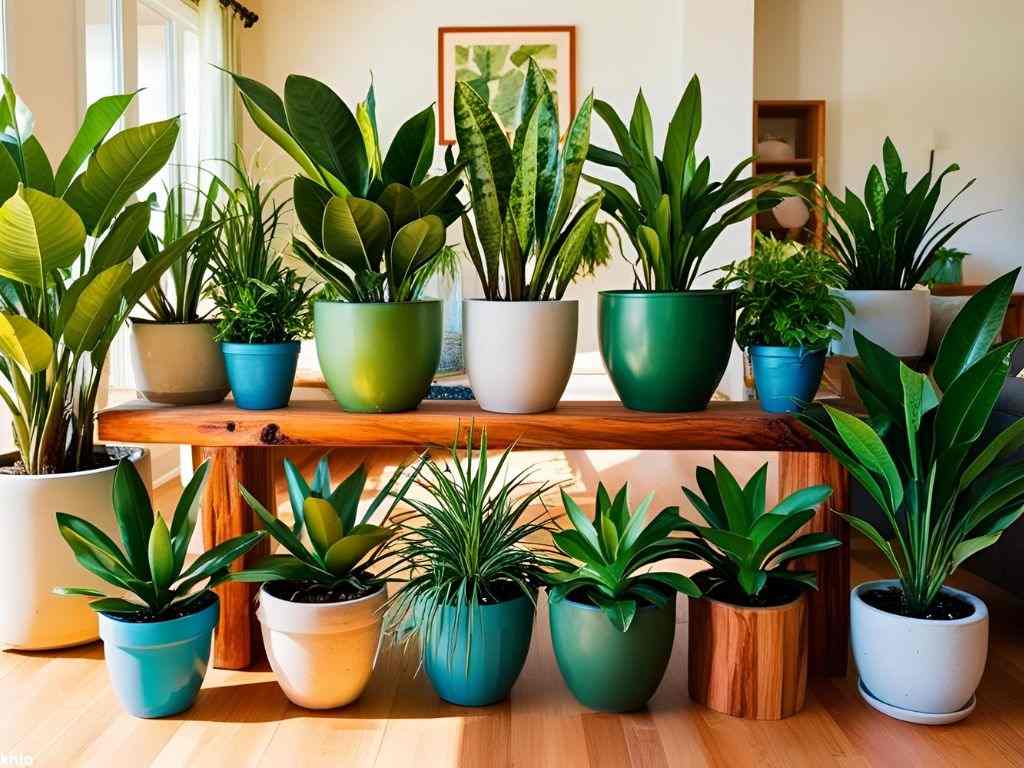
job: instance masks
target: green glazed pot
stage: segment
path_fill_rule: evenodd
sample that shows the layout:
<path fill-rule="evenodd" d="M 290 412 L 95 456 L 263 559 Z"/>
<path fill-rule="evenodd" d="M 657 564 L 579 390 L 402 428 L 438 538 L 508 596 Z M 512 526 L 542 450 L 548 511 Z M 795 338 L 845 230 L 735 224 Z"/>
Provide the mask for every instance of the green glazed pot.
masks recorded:
<path fill-rule="evenodd" d="M 549 612 L 552 641 L 557 664 L 568 688 L 579 702 L 592 709 L 611 712 L 631 711 L 643 707 L 660 685 L 671 655 L 675 630 L 675 595 L 663 607 L 649 606 L 639 609 L 626 633 L 619 631 L 599 608 L 569 599 L 549 600 Z"/>
<path fill-rule="evenodd" d="M 415 409 L 426 394 L 439 363 L 442 333 L 442 303 L 439 299 L 413 302 L 368 304 L 341 302 L 316 302 L 314 307 L 315 337 L 320 367 L 330 390 L 343 409 L 355 412 L 378 413 L 398 412 Z"/>
<path fill-rule="evenodd" d="M 656 412 L 685 412 L 705 409 L 719 384 L 729 362 L 735 334 L 736 296 L 734 291 L 700 290 L 681 292 L 620 291 L 600 291 L 598 305 L 599 339 L 604 364 L 623 404 L 633 410 Z"/>

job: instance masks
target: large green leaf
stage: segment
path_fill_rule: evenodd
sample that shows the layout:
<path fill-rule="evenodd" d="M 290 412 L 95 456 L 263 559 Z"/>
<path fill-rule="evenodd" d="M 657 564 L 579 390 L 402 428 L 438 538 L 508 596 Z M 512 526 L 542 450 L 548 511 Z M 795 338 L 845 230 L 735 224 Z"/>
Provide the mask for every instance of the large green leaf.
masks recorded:
<path fill-rule="evenodd" d="M 170 531 L 174 555 L 175 571 L 180 572 L 184 564 L 190 541 L 198 520 L 198 516 L 210 470 L 211 460 L 207 459 L 196 468 L 191 479 L 182 492 L 175 510 Z"/>
<path fill-rule="evenodd" d="M 20 187 L 17 193 L 0 206 L 0 275 L 39 288 L 43 287 L 47 276 L 53 270 L 70 266 L 83 248 L 86 233 L 81 220 L 64 201 L 33 189 Z"/>
<path fill-rule="evenodd" d="M 154 521 L 154 516 L 148 491 L 133 463 L 127 459 L 120 461 L 114 475 L 113 492 L 113 505 L 121 539 L 134 574 L 142 580 L 147 580 L 151 577 L 148 556 L 148 546 Z"/>
<path fill-rule="evenodd" d="M 154 585 L 158 591 L 166 590 L 174 580 L 174 557 L 169 532 L 165 522 L 161 516 L 156 515 L 150 533 L 148 544 L 148 559 L 151 576 Z"/>
<path fill-rule="evenodd" d="M 354 471 L 331 492 L 327 498 L 331 505 L 336 511 L 342 525 L 343 532 L 347 535 L 355 526 L 355 520 L 359 502 L 366 482 L 367 472 L 365 464 L 361 464 Z"/>
<path fill-rule="evenodd" d="M 375 547 L 390 537 L 392 531 L 388 529 L 370 525 L 361 525 L 354 529 L 353 533 L 335 542 L 325 554 L 325 563 L 329 571 L 336 576 L 342 576 L 348 573 L 354 567 Z"/>
<path fill-rule="evenodd" d="M 54 193 L 59 196 L 64 194 L 74 177 L 85 163 L 89 156 L 114 127 L 134 98 L 135 93 L 102 97 L 88 107 L 85 116 L 73 141 L 58 168 L 54 181 Z"/>
<path fill-rule="evenodd" d="M 323 227 L 324 213 L 327 205 L 334 196 L 332 192 L 318 183 L 303 176 L 296 176 L 293 185 L 293 203 L 297 217 L 305 232 L 318 247 L 323 248 Z"/>
<path fill-rule="evenodd" d="M 377 204 L 383 208 L 388 215 L 392 232 L 396 232 L 407 224 L 420 217 L 421 213 L 419 203 L 413 191 L 409 187 L 396 182 L 387 185 L 376 200 Z"/>
<path fill-rule="evenodd" d="M 343 535 L 343 529 L 338 513 L 328 500 L 320 498 L 311 497 L 304 500 L 303 515 L 309 537 L 319 555 L 323 558 L 327 552 Z"/>
<path fill-rule="evenodd" d="M 266 531 L 259 530 L 247 533 L 230 539 L 208 550 L 198 557 L 182 575 L 182 579 L 200 579 L 206 576 L 211 576 L 226 568 L 239 558 L 251 550 L 258 542 L 266 536 Z"/>
<path fill-rule="evenodd" d="M 408 119 L 399 129 L 392 141 L 384 159 L 382 169 L 382 178 L 385 185 L 397 182 L 409 187 L 414 187 L 423 181 L 432 163 L 436 128 L 433 106 L 430 106 Z"/>
<path fill-rule="evenodd" d="M 27 186 L 49 194 L 54 194 L 54 177 L 52 167 L 42 146 L 36 137 L 32 136 L 25 141 L 22 148 L 26 167 L 25 181 Z"/>
<path fill-rule="evenodd" d="M 91 351 L 104 336 L 121 307 L 124 294 L 124 288 L 131 274 L 132 266 L 130 262 L 126 261 L 108 268 L 92 277 L 85 286 L 75 298 L 74 303 L 68 314 L 62 333 L 63 338 L 68 347 L 77 352 Z"/>
<path fill-rule="evenodd" d="M 194 230 L 184 235 L 166 247 L 132 274 L 125 283 L 123 290 L 124 301 L 121 316 L 123 318 L 132 311 L 143 295 L 154 285 L 158 282 L 165 271 L 191 249 L 195 241 L 200 237 L 209 233 L 210 228 Z"/>
<path fill-rule="evenodd" d="M 549 210 L 549 219 L 546 225 L 546 238 L 545 246 L 550 246 L 559 235 L 564 224 L 568 219 L 574 203 L 588 148 L 594 99 L 590 93 L 580 106 L 568 130 L 559 160 L 558 173 L 555 190 Z"/>
<path fill-rule="evenodd" d="M 29 319 L 19 315 L 0 313 L 0 355 L 16 364 L 26 373 L 33 374 L 46 369 L 53 356 L 53 341 L 47 333 Z"/>
<path fill-rule="evenodd" d="M 430 260 L 445 245 L 445 229 L 439 217 L 431 215 L 410 222 L 397 231 L 393 241 L 391 251 L 391 270 L 394 276 L 394 289 L 397 290 L 413 272 Z"/>
<path fill-rule="evenodd" d="M 838 434 L 852 454 L 869 470 L 885 479 L 892 510 L 897 510 L 903 499 L 903 485 L 897 468 L 882 440 L 872 428 L 857 417 L 826 405 L 825 408 L 831 419 Z"/>
<path fill-rule="evenodd" d="M 370 201 L 350 196 L 345 198 L 335 197 L 330 200 L 325 209 L 323 223 L 323 247 L 330 255 L 346 264 L 355 272 L 365 270 L 378 271 L 384 251 L 391 237 L 389 220 L 385 211 L 380 206 Z"/>
<path fill-rule="evenodd" d="M 306 498 L 310 496 L 310 489 L 298 468 L 290 459 L 286 458 L 284 462 L 284 468 L 286 484 L 293 515 L 293 530 L 297 535 L 302 529 L 304 524 L 303 513 L 303 506 Z"/>
<path fill-rule="evenodd" d="M 1020 340 L 1014 340 L 994 348 L 954 379 L 945 393 L 935 415 L 935 450 L 938 455 L 955 446 L 970 444 L 980 436 L 988 421 L 1004 383 L 1009 367 L 1011 353 Z"/>
<path fill-rule="evenodd" d="M 148 231 L 151 218 L 151 210 L 147 202 L 140 202 L 128 206 L 120 213 L 93 253 L 89 271 L 94 273 L 130 259 Z"/>
<path fill-rule="evenodd" d="M 699 79 L 694 75 L 687 86 L 668 127 L 663 156 L 674 221 L 679 221 L 681 217 L 682 201 L 689 185 L 688 168 L 693 162 L 695 146 L 701 127 L 702 105 Z"/>
<path fill-rule="evenodd" d="M 315 558 L 306 548 L 295 533 L 268 511 L 245 487 L 240 484 L 239 491 L 246 502 L 261 520 L 270 535 L 298 559 L 311 564 L 315 562 Z"/>
<path fill-rule="evenodd" d="M 530 113 L 524 116 L 525 123 L 517 134 L 516 144 L 514 149 L 515 173 L 509 197 L 509 209 L 515 225 L 520 248 L 525 252 L 529 251 L 534 235 L 538 173 L 538 134 L 540 122 L 539 104 Z"/>

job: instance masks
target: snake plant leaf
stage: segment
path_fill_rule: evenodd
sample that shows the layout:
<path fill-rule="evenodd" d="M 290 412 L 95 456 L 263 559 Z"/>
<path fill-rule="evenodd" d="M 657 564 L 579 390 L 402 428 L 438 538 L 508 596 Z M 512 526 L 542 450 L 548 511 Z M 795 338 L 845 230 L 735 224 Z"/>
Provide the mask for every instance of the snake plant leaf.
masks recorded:
<path fill-rule="evenodd" d="M 136 95 L 137 91 L 132 93 L 112 95 L 100 98 L 89 106 L 77 133 L 72 143 L 58 167 L 54 181 L 54 193 L 58 196 L 63 195 L 92 152 L 101 144 L 120 119 Z"/>
<path fill-rule="evenodd" d="M 385 185 L 396 182 L 408 187 L 416 187 L 424 181 L 432 163 L 436 128 L 436 122 L 433 106 L 429 106 L 411 117 L 400 126 L 391 143 L 383 162 L 381 175 Z"/>
<path fill-rule="evenodd" d="M 661 194 L 658 176 L 650 174 L 642 154 L 631 136 L 627 127 L 609 103 L 599 99 L 594 101 L 594 110 L 610 129 L 619 149 L 631 179 L 635 182 L 641 207 L 647 209 L 654 208 Z M 595 160 L 602 157 L 599 153 L 595 153 Z"/>
<path fill-rule="evenodd" d="M 211 576 L 222 570 L 253 549 L 266 535 L 266 531 L 260 530 L 246 533 L 228 540 L 204 552 L 182 573 L 180 578 L 194 581 L 201 578 Z"/>
<path fill-rule="evenodd" d="M 198 466 L 189 482 L 183 490 L 175 509 L 170 530 L 173 548 L 175 572 L 180 572 L 184 565 L 189 543 L 196 526 L 199 512 L 210 472 L 211 460 L 207 459 Z"/>
<path fill-rule="evenodd" d="M 328 500 L 314 497 L 310 497 L 305 500 L 303 507 L 303 515 L 310 540 L 320 557 L 324 558 L 327 552 L 343 535 L 343 528 L 338 513 Z"/>
<path fill-rule="evenodd" d="M 756 522 L 765 512 L 765 500 L 768 464 L 766 461 L 755 473 L 743 489 L 743 493 L 752 522 Z M 779 513 L 777 509 L 773 512 Z"/>
<path fill-rule="evenodd" d="M 19 315 L 0 313 L 0 355 L 15 363 L 27 374 L 33 374 L 45 370 L 53 357 L 53 341 L 44 330 L 27 318 Z"/>
<path fill-rule="evenodd" d="M 63 198 L 80 216 L 88 233 L 95 237 L 105 230 L 131 197 L 137 192 L 164 167 L 174 149 L 180 129 L 179 119 L 175 118 L 125 129 L 99 146 L 90 158 L 85 171 L 75 178 L 66 191 Z"/>
<path fill-rule="evenodd" d="M 286 480 L 286 484 L 293 515 L 293 524 L 292 529 L 296 535 L 300 534 L 304 524 L 303 519 L 303 508 L 305 499 L 311 495 L 311 490 L 294 463 L 290 459 L 286 458 L 283 465 Z"/>
<path fill-rule="evenodd" d="M 343 576 L 350 572 L 368 553 L 391 536 L 391 529 L 365 524 L 359 526 L 350 534 L 338 540 L 329 548 L 324 557 L 326 566 L 330 572 L 337 576 Z"/>
<path fill-rule="evenodd" d="M 833 422 L 837 433 L 852 454 L 868 469 L 885 480 L 891 510 L 897 509 L 902 501 L 904 492 L 897 468 L 883 441 L 872 428 L 857 417 L 839 410 L 831 406 L 825 405 L 825 409 Z"/>
<path fill-rule="evenodd" d="M 312 78 L 293 74 L 286 79 L 284 91 L 284 106 L 290 132 L 313 161 L 339 179 L 349 191 L 356 195 L 365 195 L 369 180 L 369 163 L 362 133 L 355 116 L 341 98 L 325 84 Z"/>
<path fill-rule="evenodd" d="M 148 548 L 154 521 L 154 515 L 147 489 L 133 463 L 126 459 L 122 459 L 115 470 L 113 486 L 113 506 L 121 540 L 124 544 L 127 556 L 132 572 L 142 581 L 150 578 Z"/>
<path fill-rule="evenodd" d="M 316 563 L 316 558 L 309 552 L 295 533 L 266 509 L 261 502 L 252 495 L 245 487 L 240 484 L 239 490 L 243 498 L 249 506 L 257 515 L 272 537 L 282 545 L 293 555 L 299 559 L 312 565 Z"/>
<path fill-rule="evenodd" d="M 509 198 L 509 210 L 515 225 L 515 231 L 520 249 L 525 252 L 529 252 L 534 236 L 536 196 L 538 181 L 538 134 L 540 123 L 540 105 L 538 104 L 525 118 L 525 122 L 517 134 L 514 152 L 515 164 L 515 172 Z"/>
<path fill-rule="evenodd" d="M 323 247 L 330 255 L 349 266 L 355 272 L 367 270 L 376 272 L 379 268 L 384 251 L 391 238 L 390 222 L 384 209 L 370 201 L 350 196 L 344 198 L 334 197 L 326 205 L 323 222 Z"/>
<path fill-rule="evenodd" d="M 327 205 L 334 196 L 332 192 L 320 184 L 303 176 L 296 176 L 293 182 L 293 203 L 296 215 L 304 231 L 319 248 L 323 249 L 323 227 L 324 213 Z"/>
<path fill-rule="evenodd" d="M 174 580 L 174 556 L 168 529 L 162 517 L 157 515 L 154 520 L 148 540 L 148 560 L 152 581 L 158 592 L 166 590 Z"/>
<path fill-rule="evenodd" d="M 748 513 L 746 499 L 741 488 L 733 476 L 719 459 L 714 457 L 714 473 L 721 500 L 723 504 L 730 531 L 742 535 L 748 531 L 752 521 Z"/>
<path fill-rule="evenodd" d="M 569 127 L 559 160 L 558 174 L 554 192 L 549 209 L 549 220 L 546 224 L 546 247 L 551 244 L 567 220 L 574 203 L 588 148 L 594 99 L 591 92 L 580 106 Z"/>
<path fill-rule="evenodd" d="M 98 564 L 107 572 L 111 573 L 119 579 L 115 584 L 122 587 L 134 577 L 129 562 L 117 546 L 101 529 L 89 522 L 65 513 L 57 512 L 56 517 L 59 531 L 64 539 L 70 544 L 80 562 L 88 568 L 90 567 L 78 554 L 86 554 L 93 563 Z"/>
<path fill-rule="evenodd" d="M 121 306 L 125 285 L 132 271 L 132 264 L 126 261 L 111 267 L 88 279 L 88 283 L 77 295 L 63 328 L 62 336 L 68 347 L 77 352 L 91 351 L 107 330 L 110 323 Z"/>
<path fill-rule="evenodd" d="M 445 244 L 445 229 L 439 217 L 431 215 L 408 223 L 398 230 L 392 242 L 390 271 L 394 274 L 393 294 L 399 294 L 398 289 L 413 272 L 436 255 Z"/>
<path fill-rule="evenodd" d="M 696 143 L 701 127 L 702 103 L 699 79 L 694 75 L 688 84 L 669 124 L 664 147 L 664 161 L 674 219 L 678 220 L 681 215 L 683 197 L 686 193 L 695 169 L 695 160 L 694 155 Z"/>
<path fill-rule="evenodd" d="M 81 252 L 85 241 L 85 230 L 79 217 L 64 201 L 33 189 L 19 186 L 19 190 L 0 207 L 0 275 L 36 288 L 42 288 L 52 270 L 68 267 Z"/>
<path fill-rule="evenodd" d="M 361 463 L 328 497 L 329 502 L 336 512 L 342 526 L 343 535 L 350 534 L 355 526 L 355 520 L 359 502 L 367 479 L 367 470 L 365 464 Z"/>
<path fill-rule="evenodd" d="M 629 125 L 629 134 L 641 155 L 645 160 L 648 170 L 654 178 L 659 174 L 655 151 L 653 129 L 653 123 L 651 113 L 641 88 L 637 93 Z"/>
<path fill-rule="evenodd" d="M 139 202 L 128 206 L 119 214 L 93 253 L 90 263 L 89 271 L 95 273 L 119 263 L 130 260 L 148 232 L 151 219 L 151 210 L 147 202 Z"/>
<path fill-rule="evenodd" d="M 555 244 L 553 251 L 554 257 L 553 262 L 556 279 L 554 298 L 561 299 L 575 275 L 581 271 L 590 271 L 594 265 L 592 255 L 586 250 L 592 246 L 597 215 L 601 207 L 603 193 L 597 192 L 585 201 Z"/>
<path fill-rule="evenodd" d="M 390 223 L 392 232 L 397 232 L 404 226 L 420 217 L 421 213 L 418 200 L 409 187 L 399 183 L 391 183 L 384 188 L 376 201 L 387 213 Z"/>

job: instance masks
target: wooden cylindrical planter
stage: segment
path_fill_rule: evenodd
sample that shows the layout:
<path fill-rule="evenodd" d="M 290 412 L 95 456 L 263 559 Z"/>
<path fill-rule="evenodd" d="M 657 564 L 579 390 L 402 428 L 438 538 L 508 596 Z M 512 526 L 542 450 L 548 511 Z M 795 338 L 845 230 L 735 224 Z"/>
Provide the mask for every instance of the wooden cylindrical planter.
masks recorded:
<path fill-rule="evenodd" d="M 808 646 L 806 595 L 802 596 L 783 606 L 764 608 L 746 608 L 707 598 L 689 599 L 689 692 L 691 699 L 713 710 L 743 718 L 767 720 L 781 719 L 797 713 L 805 702 Z"/>

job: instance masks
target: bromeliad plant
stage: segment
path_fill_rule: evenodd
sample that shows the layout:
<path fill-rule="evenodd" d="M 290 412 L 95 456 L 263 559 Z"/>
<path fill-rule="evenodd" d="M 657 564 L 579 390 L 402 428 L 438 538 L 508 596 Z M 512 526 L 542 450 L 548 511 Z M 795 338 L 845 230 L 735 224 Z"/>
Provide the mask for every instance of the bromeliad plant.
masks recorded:
<path fill-rule="evenodd" d="M 836 294 L 835 290 L 843 287 L 843 273 L 838 263 L 827 254 L 795 242 L 782 242 L 769 235 L 756 231 L 753 255 L 748 258 L 723 267 L 724 276 L 716 282 L 716 288 L 737 288 L 737 306 L 739 310 L 735 339 L 743 349 L 755 345 L 805 348 L 815 350 L 827 347 L 831 340 L 841 338 L 840 329 L 844 322 L 844 308 L 853 313 L 853 306 L 848 300 Z"/>
<path fill-rule="evenodd" d="M 164 271 L 191 249 L 201 230 L 183 234 L 135 270 L 132 257 L 148 231 L 151 211 L 147 202 L 125 204 L 166 164 L 180 130 L 177 118 L 126 129 L 107 139 L 135 94 L 105 97 L 90 106 L 76 136 L 55 173 L 33 131 L 33 116 L 5 77 L 0 110 L 0 304 L 0 395 L 12 413 L 14 439 L 21 457 L 17 470 L 30 474 L 53 474 L 94 468 L 96 460 L 93 443 L 94 410 L 102 370 L 112 340 L 142 296 L 157 283 Z"/>
<path fill-rule="evenodd" d="M 779 595 L 791 594 L 793 586 L 817 588 L 814 572 L 789 571 L 788 565 L 793 559 L 810 556 L 840 546 L 840 541 L 828 533 L 809 533 L 793 538 L 799 529 L 813 518 L 817 506 L 827 501 L 833 490 L 827 485 L 816 485 L 794 492 L 769 510 L 765 502 L 767 463 L 760 468 L 746 485 L 741 487 L 733 475 L 716 457 L 713 470 L 698 466 L 696 474 L 700 494 L 684 487 L 683 492 L 704 520 L 705 526 L 686 521 L 679 528 L 694 534 L 698 539 L 687 542 L 689 556 L 703 560 L 711 567 L 697 578 L 706 595 L 736 604 L 754 606 L 778 604 Z"/>
<path fill-rule="evenodd" d="M 467 83 L 455 83 L 454 116 L 461 161 L 465 161 L 475 226 L 467 214 L 462 215 L 463 238 L 487 299 L 520 301 L 561 299 L 570 283 L 581 273 L 590 273 L 606 260 L 608 254 L 604 228 L 594 222 L 604 197 L 600 192 L 589 197 L 570 219 L 589 141 L 594 96 L 586 97 L 569 127 L 563 147 L 559 150 L 559 123 L 556 103 L 540 66 L 531 57 L 518 103 L 522 119 L 511 144 L 485 100 Z"/>
<path fill-rule="evenodd" d="M 677 506 L 662 509 L 649 523 L 645 517 L 655 494 L 649 493 L 634 511 L 629 511 L 628 484 L 623 486 L 612 500 L 602 483 L 598 485 L 594 519 L 589 519 L 572 498 L 562 490 L 562 501 L 573 528 L 553 533 L 554 544 L 559 552 L 572 560 L 555 559 L 552 563 L 554 570 L 545 574 L 551 600 L 571 599 L 592 604 L 600 608 L 616 628 L 623 632 L 628 630 L 640 606 L 647 604 L 662 606 L 678 592 L 698 598 L 702 592 L 692 580 L 681 574 L 665 571 L 638 570 L 667 559 L 689 557 L 690 541 L 670 536 L 683 524 Z"/>
<path fill-rule="evenodd" d="M 848 367 L 867 414 L 866 420 L 827 405 L 817 406 L 798 417 L 877 502 L 893 531 L 891 542 L 867 521 L 849 514 L 843 516 L 882 551 L 901 582 L 906 616 L 924 617 L 947 579 L 965 559 L 996 542 L 1004 530 L 1024 513 L 1024 461 L 1018 459 L 993 469 L 994 461 L 1024 446 L 1024 419 L 1017 422 L 983 446 L 979 442 L 1009 370 L 1011 355 L 1021 340 L 1016 338 L 994 346 L 1020 268 L 994 281 L 971 298 L 952 323 L 942 341 L 930 377 L 909 368 L 897 358 L 862 335 L 855 334 L 860 365 Z"/>
<path fill-rule="evenodd" d="M 241 491 L 247 502 L 262 520 L 268 532 L 288 553 L 268 555 L 254 563 L 252 568 L 232 573 L 231 580 L 246 582 L 290 582 L 290 599 L 299 602 L 333 602 L 363 596 L 377 590 L 392 569 L 384 568 L 375 573 L 385 554 L 383 545 L 394 535 L 396 529 L 391 520 L 395 507 L 402 501 L 422 468 L 422 460 L 408 472 L 404 466 L 399 468 L 384 485 L 362 515 L 358 515 L 358 506 L 367 478 L 365 466 L 361 465 L 332 491 L 328 456 L 323 456 L 318 465 L 310 485 L 290 460 L 283 461 L 294 522 L 290 527 L 273 515 L 243 487 Z M 381 524 L 370 524 L 370 518 L 386 505 Z M 304 531 L 308 536 L 311 547 L 302 542 Z M 404 482 L 397 491 L 393 490 L 402 477 Z"/>
<path fill-rule="evenodd" d="M 704 257 L 720 234 L 729 226 L 775 207 L 784 197 L 804 193 L 805 179 L 784 179 L 783 174 L 739 178 L 754 159 L 750 157 L 735 167 L 723 181 L 710 181 L 711 165 L 709 156 L 697 162 L 696 145 L 701 126 L 702 113 L 700 83 L 696 75 L 688 83 L 669 125 L 661 158 L 655 154 L 651 113 L 642 92 L 638 92 L 628 128 L 610 104 L 597 99 L 593 109 L 610 128 L 620 152 L 591 145 L 586 157 L 594 163 L 620 170 L 634 184 L 635 196 L 619 184 L 598 177 L 584 176 L 604 190 L 603 208 L 615 219 L 629 238 L 638 256 L 634 268 L 635 288 L 651 291 L 684 291 L 692 289 Z"/>
<path fill-rule="evenodd" d="M 876 164 L 872 166 L 866 180 L 863 201 L 847 187 L 843 200 L 826 189 L 824 195 L 829 226 L 828 245 L 842 266 L 845 276 L 845 287 L 854 290 L 909 290 L 922 281 L 937 257 L 938 251 L 967 224 L 986 213 L 981 213 L 939 226 L 944 213 L 976 180 L 971 179 L 936 213 L 944 177 L 960 168 L 955 162 L 934 177 L 934 151 L 930 156 L 928 172 L 910 189 L 906 188 L 908 177 L 894 143 L 887 136 L 882 149 L 884 176 Z"/>
<path fill-rule="evenodd" d="M 429 176 L 435 138 L 435 119 L 432 105 L 403 123 L 382 159 L 375 109 L 375 96 L 372 82 L 365 101 L 358 105 L 355 115 L 335 92 L 316 79 L 292 74 L 286 80 L 283 99 L 260 82 L 231 73 L 247 110 L 258 127 L 297 162 L 303 172 L 294 181 L 294 207 L 307 239 L 294 241 L 294 252 L 332 287 L 334 293 L 347 302 L 403 302 L 416 300 L 430 276 L 444 263 L 445 228 L 459 217 L 463 208 L 457 197 L 462 169 L 447 155 L 448 170 L 441 176 Z"/>
<path fill-rule="evenodd" d="M 96 589 L 76 587 L 58 587 L 53 591 L 58 595 L 95 597 L 89 604 L 93 610 L 134 621 L 151 622 L 178 618 L 198 607 L 214 586 L 226 580 L 229 566 L 252 549 L 265 535 L 263 531 L 251 532 L 224 542 L 199 556 L 189 567 L 185 567 L 188 545 L 195 528 L 209 470 L 209 462 L 203 462 L 182 492 L 169 529 L 160 514 L 154 513 L 147 490 L 132 462 L 123 459 L 114 473 L 113 504 L 123 549 L 118 547 L 104 532 L 87 521 L 72 515 L 58 512 L 56 516 L 59 531 L 83 567 L 121 592 L 127 591 L 134 599 L 109 596 Z"/>

